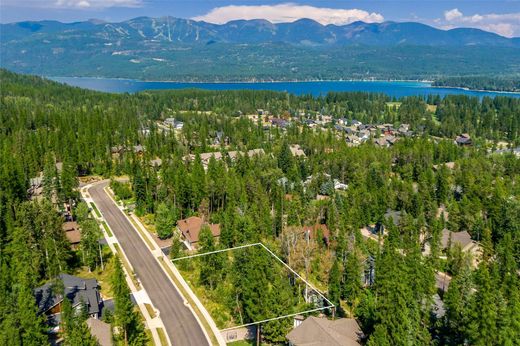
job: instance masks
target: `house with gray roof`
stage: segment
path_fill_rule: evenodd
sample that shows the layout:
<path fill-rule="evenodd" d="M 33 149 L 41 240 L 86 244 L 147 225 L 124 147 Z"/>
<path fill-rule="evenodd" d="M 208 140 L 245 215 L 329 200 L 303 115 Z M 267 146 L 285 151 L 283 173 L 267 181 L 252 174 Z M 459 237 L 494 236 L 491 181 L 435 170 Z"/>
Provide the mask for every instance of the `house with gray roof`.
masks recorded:
<path fill-rule="evenodd" d="M 59 279 L 63 284 L 63 295 L 53 282 L 49 282 L 42 286 L 35 289 L 34 294 L 37 306 L 40 314 L 44 314 L 47 318 L 50 325 L 55 326 L 59 325 L 61 311 L 61 307 L 64 297 L 67 297 L 71 303 L 73 309 L 79 309 L 84 306 L 88 315 L 93 318 L 98 319 L 100 316 L 103 303 L 102 299 L 99 293 L 99 286 L 96 279 L 85 279 L 62 273 L 59 275 Z"/>
<path fill-rule="evenodd" d="M 478 243 L 472 239 L 470 234 L 466 231 L 456 232 L 449 231 L 448 229 L 443 229 L 442 233 L 441 242 L 441 250 L 447 250 L 455 244 L 459 244 L 463 252 L 471 253 L 472 255 L 477 256 L 480 252 L 480 247 Z"/>

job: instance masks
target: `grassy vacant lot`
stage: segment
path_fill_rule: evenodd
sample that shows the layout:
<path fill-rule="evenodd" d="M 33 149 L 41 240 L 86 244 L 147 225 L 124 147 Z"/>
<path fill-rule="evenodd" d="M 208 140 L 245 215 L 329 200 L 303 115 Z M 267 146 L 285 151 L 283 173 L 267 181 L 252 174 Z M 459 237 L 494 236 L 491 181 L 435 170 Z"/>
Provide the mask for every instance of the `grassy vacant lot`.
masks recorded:
<path fill-rule="evenodd" d="M 104 269 L 103 271 L 99 266 L 96 270 L 89 272 L 87 267 L 81 267 L 73 274 L 79 277 L 87 279 L 90 278 L 96 278 L 100 286 L 100 290 L 102 295 L 104 299 L 111 298 L 113 295 L 111 285 L 111 278 L 113 275 L 114 268 L 114 264 L 112 260 L 113 255 L 108 246 L 104 246 L 102 251 L 103 255 Z"/>
<path fill-rule="evenodd" d="M 229 328 L 263 319 L 273 318 L 299 311 L 305 311 L 308 307 L 302 295 L 305 284 L 295 279 L 284 266 L 260 246 L 227 251 L 219 254 L 212 254 L 200 257 L 185 259 L 174 262 L 181 274 L 213 319 L 219 329 Z M 220 273 L 215 281 L 208 283 L 207 278 L 203 273 L 208 273 L 206 260 L 211 256 L 220 256 Z M 248 304 L 252 301 L 256 309 L 256 318 L 247 315 L 251 308 Z M 280 304 L 284 307 L 272 308 L 276 304 Z M 242 263 L 245 262 L 255 262 L 251 265 Z M 266 295 L 258 292 L 270 291 Z M 209 276 L 213 273 L 210 269 Z"/>

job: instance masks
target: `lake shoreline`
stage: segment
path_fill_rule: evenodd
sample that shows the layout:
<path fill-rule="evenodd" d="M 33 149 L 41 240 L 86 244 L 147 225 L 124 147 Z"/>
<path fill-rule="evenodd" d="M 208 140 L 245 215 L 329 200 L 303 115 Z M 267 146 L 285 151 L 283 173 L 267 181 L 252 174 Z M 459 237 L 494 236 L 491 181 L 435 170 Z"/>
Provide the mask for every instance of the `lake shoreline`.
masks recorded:
<path fill-rule="evenodd" d="M 166 80 L 138 79 L 118 77 L 110 77 L 70 76 L 50 76 L 40 75 L 40 77 L 53 80 L 58 79 L 86 79 L 109 80 L 126 81 L 144 83 L 167 83 L 190 84 L 266 84 L 271 83 L 275 84 L 284 83 L 302 83 L 337 82 L 403 82 L 418 83 L 431 84 L 435 82 L 432 80 L 396 79 L 327 79 L 281 80 L 240 80 L 234 81 L 230 80 L 222 81 L 198 81 L 176 80 Z"/>
<path fill-rule="evenodd" d="M 43 78 L 47 78 L 52 80 L 61 79 L 85 79 L 108 80 L 124 81 L 142 83 L 167 83 L 190 84 L 219 84 L 223 85 L 230 84 L 267 84 L 271 83 L 275 84 L 286 83 L 310 83 L 333 82 L 359 82 L 390 83 L 394 82 L 415 83 L 423 83 L 425 86 L 438 89 L 452 89 L 476 92 L 520 95 L 520 91 L 509 91 L 485 89 L 475 89 L 459 86 L 448 86 L 434 85 L 435 80 L 421 79 L 341 79 L 337 80 L 319 79 L 289 80 L 248 80 L 226 81 L 197 81 L 175 80 L 159 80 L 137 79 L 117 77 L 111 77 L 63 76 L 42 76 Z"/>
<path fill-rule="evenodd" d="M 168 90 L 191 89 L 214 90 L 265 90 L 290 93 L 296 95 L 311 94 L 317 97 L 324 96 L 330 92 L 356 92 L 379 93 L 385 94 L 391 97 L 416 96 L 426 97 L 430 95 L 438 95 L 443 97 L 447 95 L 458 94 L 482 98 L 487 96 L 492 97 L 502 95 L 519 98 L 520 93 L 488 90 L 475 91 L 467 88 L 457 87 L 435 86 L 429 80 L 385 80 L 381 79 L 349 80 L 328 80 L 256 81 L 220 82 L 152 81 L 124 78 L 84 77 L 60 77 L 52 76 L 47 78 L 54 81 L 82 88 L 111 93 L 133 93 L 154 90 Z"/>

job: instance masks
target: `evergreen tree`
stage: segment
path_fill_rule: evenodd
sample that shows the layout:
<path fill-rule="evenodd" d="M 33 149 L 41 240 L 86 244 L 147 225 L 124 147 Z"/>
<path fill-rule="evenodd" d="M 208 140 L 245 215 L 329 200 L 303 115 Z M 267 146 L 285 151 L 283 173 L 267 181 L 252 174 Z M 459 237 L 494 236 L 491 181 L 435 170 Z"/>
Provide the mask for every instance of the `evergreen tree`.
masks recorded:
<path fill-rule="evenodd" d="M 81 222 L 81 240 L 80 247 L 82 255 L 83 264 L 89 268 L 89 271 L 91 271 L 97 267 L 101 260 L 100 253 L 101 249 L 99 241 L 101 237 L 101 232 L 99 227 L 97 223 L 94 219 L 88 219 Z"/>
<path fill-rule="evenodd" d="M 284 141 L 278 155 L 278 166 L 282 171 L 282 172 L 286 174 L 289 172 L 293 165 L 293 159 L 291 151 L 289 146 L 287 142 L 285 141 Z"/>
<path fill-rule="evenodd" d="M 216 253 L 200 257 L 200 282 L 205 285 L 211 288 L 215 288 L 218 281 L 222 279 L 223 270 L 225 263 L 225 253 Z M 216 247 L 213 235 L 208 225 L 204 225 L 201 230 L 199 237 L 199 251 L 202 253 L 215 251 Z"/>
<path fill-rule="evenodd" d="M 165 203 L 160 203 L 156 210 L 155 219 L 156 228 L 157 234 L 160 239 L 165 239 L 170 238 L 173 234 L 174 229 L 176 220 L 176 216 Z"/>
<path fill-rule="evenodd" d="M 114 293 L 115 306 L 114 317 L 114 325 L 121 329 L 122 339 L 125 345 L 144 345 L 146 342 L 146 337 L 137 312 L 133 310 L 133 305 L 130 298 L 130 290 L 126 282 L 125 277 L 119 258 L 116 257 L 114 272 L 112 279 L 112 289 Z"/>
<path fill-rule="evenodd" d="M 22 345 L 41 345 L 48 344 L 48 340 L 45 331 L 43 318 L 36 313 L 38 312 L 34 298 L 31 291 L 22 283 L 18 291 L 16 312 L 19 337 Z"/>
<path fill-rule="evenodd" d="M 339 261 L 335 260 L 333 264 L 329 274 L 328 291 L 328 298 L 336 307 L 339 314 L 340 308 L 340 299 L 341 293 L 340 289 L 341 281 L 341 274 L 339 266 Z"/>

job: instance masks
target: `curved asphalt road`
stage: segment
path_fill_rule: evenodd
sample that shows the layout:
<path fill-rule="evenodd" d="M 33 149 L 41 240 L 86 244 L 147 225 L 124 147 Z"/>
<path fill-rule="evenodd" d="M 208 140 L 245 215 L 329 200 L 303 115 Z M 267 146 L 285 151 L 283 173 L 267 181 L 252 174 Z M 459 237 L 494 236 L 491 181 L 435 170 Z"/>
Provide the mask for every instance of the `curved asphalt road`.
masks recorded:
<path fill-rule="evenodd" d="M 160 316 L 173 346 L 199 346 L 209 345 L 204 333 L 190 309 L 184 305 L 184 301 L 151 252 L 123 213 L 108 196 L 103 189 L 109 183 L 105 181 L 90 187 L 89 193 L 119 242 L 139 279 L 144 287 L 154 306 L 160 311 Z"/>

